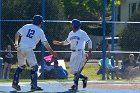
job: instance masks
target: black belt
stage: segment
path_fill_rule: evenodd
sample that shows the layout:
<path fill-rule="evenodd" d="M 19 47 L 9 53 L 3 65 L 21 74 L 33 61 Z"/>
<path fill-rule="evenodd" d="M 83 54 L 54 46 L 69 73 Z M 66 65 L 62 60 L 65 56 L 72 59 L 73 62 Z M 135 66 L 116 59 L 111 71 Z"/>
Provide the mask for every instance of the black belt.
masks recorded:
<path fill-rule="evenodd" d="M 70 50 L 74 52 L 77 51 L 82 51 L 84 49 L 79 49 L 77 50 Z"/>

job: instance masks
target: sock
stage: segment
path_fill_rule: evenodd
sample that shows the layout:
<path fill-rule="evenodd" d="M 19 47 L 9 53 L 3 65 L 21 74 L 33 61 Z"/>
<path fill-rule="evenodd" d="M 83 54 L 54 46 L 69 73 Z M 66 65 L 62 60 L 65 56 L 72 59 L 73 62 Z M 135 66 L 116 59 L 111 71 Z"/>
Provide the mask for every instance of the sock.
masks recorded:
<path fill-rule="evenodd" d="M 30 72 L 31 81 L 31 85 L 36 87 L 37 85 L 37 72 L 32 70 Z"/>
<path fill-rule="evenodd" d="M 78 86 L 79 77 L 75 82 L 74 80 L 74 84 Z M 76 76 L 76 75 L 77 74 L 73 75 Z"/>
<path fill-rule="evenodd" d="M 16 71 L 14 75 L 13 84 L 18 84 L 19 82 L 20 74 L 22 73 L 22 69 L 18 67 L 16 70 Z"/>
<path fill-rule="evenodd" d="M 84 75 L 80 74 L 79 78 L 84 79 L 86 78 Z"/>

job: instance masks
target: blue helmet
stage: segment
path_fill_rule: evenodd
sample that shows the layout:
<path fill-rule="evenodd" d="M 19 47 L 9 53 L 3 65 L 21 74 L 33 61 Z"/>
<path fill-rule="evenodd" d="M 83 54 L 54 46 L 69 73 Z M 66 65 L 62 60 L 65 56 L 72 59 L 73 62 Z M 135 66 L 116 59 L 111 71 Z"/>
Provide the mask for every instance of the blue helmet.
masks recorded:
<path fill-rule="evenodd" d="M 43 19 L 41 15 L 34 15 L 33 20 L 33 24 L 36 25 L 40 25 L 43 21 Z"/>
<path fill-rule="evenodd" d="M 81 25 L 80 20 L 76 19 L 73 19 L 72 22 L 73 26 L 75 29 L 79 29 Z"/>

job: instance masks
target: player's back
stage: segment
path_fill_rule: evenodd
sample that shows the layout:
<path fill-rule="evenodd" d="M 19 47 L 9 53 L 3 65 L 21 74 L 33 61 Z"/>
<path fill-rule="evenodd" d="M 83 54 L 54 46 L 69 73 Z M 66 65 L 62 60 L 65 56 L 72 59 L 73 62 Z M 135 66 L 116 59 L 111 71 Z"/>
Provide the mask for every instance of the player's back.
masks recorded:
<path fill-rule="evenodd" d="M 42 33 L 43 33 L 42 29 L 38 26 L 31 24 L 27 24 L 25 25 L 20 29 L 19 29 L 18 33 L 22 34 L 21 35 L 20 47 L 27 48 L 35 48 L 37 43 L 38 43 L 41 38 Z"/>

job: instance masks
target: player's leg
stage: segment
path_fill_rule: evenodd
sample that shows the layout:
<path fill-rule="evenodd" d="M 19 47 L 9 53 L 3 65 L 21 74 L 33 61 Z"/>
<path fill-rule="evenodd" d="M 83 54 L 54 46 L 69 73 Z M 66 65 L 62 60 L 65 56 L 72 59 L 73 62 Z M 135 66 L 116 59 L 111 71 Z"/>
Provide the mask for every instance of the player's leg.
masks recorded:
<path fill-rule="evenodd" d="M 3 75 L 3 79 L 5 79 L 7 73 L 5 72 L 7 72 L 7 68 L 8 64 L 6 61 L 4 64 Z"/>
<path fill-rule="evenodd" d="M 21 74 L 23 69 L 25 69 L 26 61 L 26 56 L 24 52 L 24 49 L 18 49 L 17 52 L 18 62 L 18 66 L 15 72 L 13 80 L 12 87 L 16 89 L 17 90 L 21 90 L 20 86 L 18 85 L 20 77 L 20 73 Z"/>
<path fill-rule="evenodd" d="M 13 80 L 12 87 L 16 89 L 17 90 L 21 90 L 20 86 L 18 85 L 20 77 L 21 74 L 23 69 L 25 69 L 25 65 L 18 67 L 15 72 Z"/>
<path fill-rule="evenodd" d="M 9 76 L 11 68 L 11 64 L 9 62 L 7 69 L 7 75 L 6 79 L 9 79 Z"/>
<path fill-rule="evenodd" d="M 70 71 L 74 75 L 75 78 L 77 76 L 77 73 L 83 66 L 84 65 L 84 61 L 83 60 L 84 60 L 84 51 L 77 51 L 77 52 L 73 52 L 71 56 L 71 59 L 70 59 Z M 73 90 L 77 88 L 78 89 L 78 82 L 80 77 L 84 81 L 83 83 L 84 89 L 86 87 L 86 82 L 85 81 L 87 81 L 87 77 L 81 74 L 80 74 L 78 79 L 74 81 L 74 85 L 70 88 L 73 89 Z M 75 86 L 73 87 L 73 86 Z M 74 87 L 75 87 L 75 88 Z"/>
<path fill-rule="evenodd" d="M 80 73 L 80 78 L 82 78 L 83 84 L 83 88 L 86 88 L 87 86 L 88 77 L 81 74 Z"/>
<path fill-rule="evenodd" d="M 110 78 L 109 79 L 110 69 L 108 68 L 106 68 L 106 77 L 108 81 Z"/>
<path fill-rule="evenodd" d="M 83 88 L 86 88 L 87 84 L 88 77 L 84 76 L 85 75 L 80 74 L 78 79 L 74 81 L 74 86 L 75 84 L 78 88 L 78 84 L 79 78 L 82 79 L 83 83 Z M 74 75 L 75 78 L 77 73 Z"/>
<path fill-rule="evenodd" d="M 75 69 L 77 69 L 76 65 L 75 64 L 76 59 L 75 55 L 76 57 L 76 52 L 72 52 L 70 59 L 70 73 L 74 75 L 74 77 L 75 77 L 77 73 Z M 74 83 L 69 90 L 77 90 L 78 88 L 78 82 L 79 78 L 75 81 L 74 82 Z"/>
<path fill-rule="evenodd" d="M 78 90 L 78 85 L 79 77 L 78 79 L 74 81 L 74 84 L 68 89 L 71 90 L 76 90 L 74 91 Z M 75 73 L 74 78 L 76 75 Z"/>
<path fill-rule="evenodd" d="M 34 53 L 32 49 L 28 49 L 27 52 L 27 61 L 30 66 L 31 70 L 30 70 L 31 84 L 31 90 L 44 90 L 42 88 L 37 86 L 37 82 L 38 74 L 37 76 L 38 67 L 36 58 Z"/>
<path fill-rule="evenodd" d="M 84 75 L 80 74 L 79 76 L 80 80 L 81 78 L 83 82 L 83 88 L 86 88 L 87 86 L 88 77 Z M 84 63 L 85 63 L 87 59 L 86 60 L 86 55 L 84 51 L 82 51 L 81 54 L 81 64 L 79 65 L 82 65 L 80 68 L 82 68 L 82 67 Z"/>
<path fill-rule="evenodd" d="M 116 78 L 119 79 L 119 69 L 120 71 L 119 67 L 115 67 L 113 68 L 112 69 L 112 70 L 115 74 Z"/>
<path fill-rule="evenodd" d="M 32 66 L 30 71 L 31 81 L 31 90 L 43 90 L 41 87 L 37 86 L 37 80 L 38 76 L 37 73 L 38 69 L 38 65 L 33 65 L 35 66 Z"/>
<path fill-rule="evenodd" d="M 103 74 L 103 70 L 102 66 L 100 66 L 98 72 L 97 70 L 97 75 Z"/>

